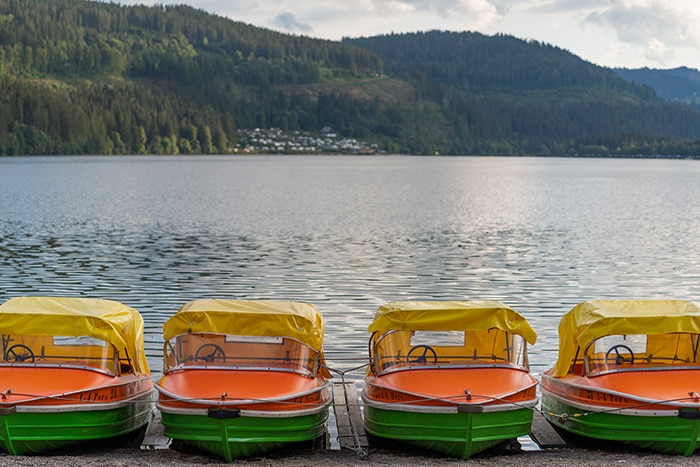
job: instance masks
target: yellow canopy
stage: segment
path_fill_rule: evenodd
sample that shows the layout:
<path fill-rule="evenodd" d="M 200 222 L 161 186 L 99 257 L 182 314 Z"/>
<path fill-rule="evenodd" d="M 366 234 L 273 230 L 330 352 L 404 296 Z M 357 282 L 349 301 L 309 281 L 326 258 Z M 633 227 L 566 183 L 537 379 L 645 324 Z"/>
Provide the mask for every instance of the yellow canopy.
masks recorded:
<path fill-rule="evenodd" d="M 584 348 L 594 340 L 609 335 L 655 335 L 673 333 L 700 333 L 700 308 L 692 302 L 683 300 L 597 300 L 580 303 L 563 316 L 559 324 L 559 356 L 552 373 L 553 377 L 560 377 L 567 374 L 578 347 Z"/>
<path fill-rule="evenodd" d="M 322 316 L 316 307 L 307 303 L 256 300 L 200 299 L 186 303 L 164 325 L 164 338 L 168 340 L 180 334 L 208 332 L 235 335 L 266 336 L 284 336 L 297 339 L 317 351 L 322 351 L 324 332 Z"/>
<path fill-rule="evenodd" d="M 8 300 L 0 306 L 0 334 L 30 335 L 37 336 L 89 336 L 111 343 L 121 354 L 121 358 L 131 358 L 135 374 L 146 374 L 150 372 L 144 351 L 144 324 L 142 316 L 134 309 L 115 301 L 87 298 L 46 297 L 16 297 Z"/>
<path fill-rule="evenodd" d="M 534 344 L 537 338 L 536 334 L 524 317 L 517 312 L 502 303 L 494 301 L 428 301 L 424 302 L 395 302 L 384 305 L 379 308 L 372 323 L 369 327 L 369 332 L 384 332 L 392 330 L 469 331 L 495 328 L 521 335 L 529 344 Z"/>

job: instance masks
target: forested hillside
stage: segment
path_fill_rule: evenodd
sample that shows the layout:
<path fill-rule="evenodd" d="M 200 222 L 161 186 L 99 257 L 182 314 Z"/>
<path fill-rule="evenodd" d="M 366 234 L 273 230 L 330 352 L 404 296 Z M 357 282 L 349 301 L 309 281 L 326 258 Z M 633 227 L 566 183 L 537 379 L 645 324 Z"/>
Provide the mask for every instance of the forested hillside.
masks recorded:
<path fill-rule="evenodd" d="M 169 154 L 230 153 L 236 150 L 237 129 L 277 127 L 285 131 L 317 132 L 328 125 L 343 136 L 374 142 L 384 151 L 417 154 L 611 154 L 690 155 L 700 153 L 700 112 L 659 100 L 648 86 L 626 83 L 611 70 L 595 66 L 555 47 L 505 36 L 439 32 L 379 36 L 335 42 L 282 34 L 237 22 L 186 6 L 130 6 L 82 0 L 0 0 L 0 155 L 31 154 Z"/>
<path fill-rule="evenodd" d="M 657 96 L 663 99 L 685 104 L 700 110 L 700 71 L 684 67 L 672 69 L 651 69 L 647 68 L 631 69 L 618 68 L 614 70 L 618 75 L 628 81 L 647 85 L 656 91 Z"/>
<path fill-rule="evenodd" d="M 699 114 L 693 110 L 657 99 L 653 90 L 647 86 L 628 82 L 617 76 L 614 71 L 591 64 L 557 47 L 503 35 L 485 36 L 481 34 L 431 31 L 425 33 L 390 35 L 350 40 L 345 42 L 370 49 L 383 58 L 385 71 L 415 84 L 418 96 L 436 103 L 444 120 L 448 140 L 452 143 L 448 151 L 529 153 L 542 154 L 659 154 L 692 154 L 698 152 Z"/>
<path fill-rule="evenodd" d="M 304 85 L 349 81 L 382 73 L 382 62 L 376 55 L 351 45 L 279 34 L 214 16 L 186 6 L 132 6 L 73 0 L 0 0 L 0 154 L 121 153 L 199 153 L 230 152 L 235 145 L 236 127 L 277 126 L 286 129 L 318 129 L 327 122 L 317 100 L 327 99 L 323 91 L 308 91 Z"/>

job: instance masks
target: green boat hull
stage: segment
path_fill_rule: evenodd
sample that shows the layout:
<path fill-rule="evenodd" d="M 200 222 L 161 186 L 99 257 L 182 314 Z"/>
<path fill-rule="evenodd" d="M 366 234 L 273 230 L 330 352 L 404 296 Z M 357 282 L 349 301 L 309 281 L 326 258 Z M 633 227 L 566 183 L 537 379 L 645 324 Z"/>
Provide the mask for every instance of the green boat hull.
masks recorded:
<path fill-rule="evenodd" d="M 630 445 L 661 453 L 691 456 L 699 448 L 700 432 L 700 419 L 686 419 L 676 415 L 658 416 L 631 415 L 615 413 L 602 413 L 582 410 L 544 392 L 542 398 L 542 409 L 547 420 L 557 428 L 575 436 L 590 440 L 601 440 Z M 564 418 L 554 414 L 568 414 Z"/>
<path fill-rule="evenodd" d="M 533 417 L 533 410 L 525 408 L 494 412 L 436 413 L 412 412 L 383 409 L 365 405 L 364 410 L 366 432 L 377 437 L 396 440 L 454 457 L 465 459 L 508 440 L 530 434 Z"/>
<path fill-rule="evenodd" d="M 68 447 L 91 441 L 128 438 L 130 434 L 137 435 L 138 431 L 146 426 L 153 417 L 153 401 L 150 395 L 146 399 L 128 402 L 122 406 L 105 410 L 60 411 L 62 406 L 47 407 L 41 411 L 26 412 L 21 409 L 4 409 L 4 413 L 0 414 L 0 449 L 12 455 L 21 455 L 38 454 Z"/>
<path fill-rule="evenodd" d="M 195 448 L 215 454 L 230 462 L 235 459 L 255 456 L 296 443 L 314 440 L 326 433 L 327 408 L 317 413 L 292 417 L 275 418 L 252 417 L 243 415 L 235 418 L 213 418 L 203 414 L 184 414 L 161 412 L 165 436 L 175 439 Z"/>

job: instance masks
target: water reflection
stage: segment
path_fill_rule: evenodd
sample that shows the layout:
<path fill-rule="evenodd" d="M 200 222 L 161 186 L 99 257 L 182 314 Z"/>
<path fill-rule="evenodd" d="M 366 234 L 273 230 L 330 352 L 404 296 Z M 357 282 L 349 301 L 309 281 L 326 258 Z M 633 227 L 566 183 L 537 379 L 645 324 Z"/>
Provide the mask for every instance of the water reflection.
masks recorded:
<path fill-rule="evenodd" d="M 699 298 L 700 246 L 696 232 L 700 219 L 700 165 L 690 161 L 648 161 L 492 158 L 340 157 L 145 157 L 0 159 L 0 299 L 23 295 L 70 295 L 114 299 L 139 309 L 146 319 L 147 354 L 154 371 L 161 371 L 161 325 L 184 302 L 199 298 L 218 297 L 307 301 L 322 309 L 326 323 L 326 348 L 329 364 L 343 370 L 365 362 L 367 351 L 367 327 L 380 304 L 396 300 L 490 299 L 503 301 L 525 315 L 541 336 L 530 357 L 535 373 L 543 372 L 556 359 L 558 318 L 578 302 L 598 298 Z M 362 370 L 347 375 L 360 380 Z"/>

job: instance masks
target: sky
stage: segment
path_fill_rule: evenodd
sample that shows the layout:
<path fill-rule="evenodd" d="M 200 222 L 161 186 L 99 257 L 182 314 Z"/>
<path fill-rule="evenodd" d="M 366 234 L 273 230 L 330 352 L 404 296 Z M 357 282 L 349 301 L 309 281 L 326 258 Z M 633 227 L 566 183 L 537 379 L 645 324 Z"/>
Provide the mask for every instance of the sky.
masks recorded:
<path fill-rule="evenodd" d="M 480 32 L 487 35 L 505 34 L 528 40 L 534 40 L 562 48 L 594 64 L 609 67 L 639 68 L 643 67 L 667 69 L 683 66 L 700 69 L 700 0 L 173 0 L 102 0 L 125 5 L 184 4 L 221 16 L 271 30 L 323 39 L 338 40 L 344 38 L 435 30 Z"/>

